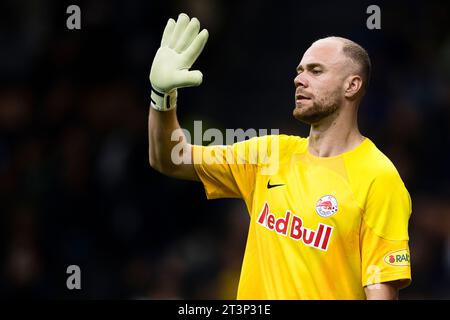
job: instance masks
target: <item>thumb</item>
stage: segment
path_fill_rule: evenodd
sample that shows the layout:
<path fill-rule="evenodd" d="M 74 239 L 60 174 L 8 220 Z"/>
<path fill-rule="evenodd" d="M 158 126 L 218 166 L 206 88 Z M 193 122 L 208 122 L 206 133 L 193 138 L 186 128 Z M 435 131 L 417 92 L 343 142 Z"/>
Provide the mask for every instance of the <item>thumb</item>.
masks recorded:
<path fill-rule="evenodd" d="M 197 86 L 201 84 L 203 79 L 203 75 L 202 74 L 199 70 L 189 71 L 186 69 L 180 71 L 177 77 L 177 87 L 188 87 Z"/>

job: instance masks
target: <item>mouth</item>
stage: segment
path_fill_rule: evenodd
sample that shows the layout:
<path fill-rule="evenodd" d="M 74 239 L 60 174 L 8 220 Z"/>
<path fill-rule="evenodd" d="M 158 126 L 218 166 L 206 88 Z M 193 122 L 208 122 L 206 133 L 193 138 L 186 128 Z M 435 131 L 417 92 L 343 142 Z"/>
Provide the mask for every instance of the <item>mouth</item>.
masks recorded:
<path fill-rule="evenodd" d="M 296 102 L 299 103 L 304 102 L 310 100 L 311 100 L 311 98 L 306 96 L 302 94 L 297 94 L 296 97 Z"/>

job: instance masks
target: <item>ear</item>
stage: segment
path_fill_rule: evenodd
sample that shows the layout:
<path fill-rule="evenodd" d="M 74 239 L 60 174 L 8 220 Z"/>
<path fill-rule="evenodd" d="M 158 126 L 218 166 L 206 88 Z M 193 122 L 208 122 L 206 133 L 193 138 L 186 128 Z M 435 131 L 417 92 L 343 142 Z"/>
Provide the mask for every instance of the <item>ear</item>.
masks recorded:
<path fill-rule="evenodd" d="M 344 96 L 350 99 L 353 99 L 359 96 L 359 92 L 361 91 L 362 85 L 362 78 L 358 75 L 349 75 L 344 82 Z"/>

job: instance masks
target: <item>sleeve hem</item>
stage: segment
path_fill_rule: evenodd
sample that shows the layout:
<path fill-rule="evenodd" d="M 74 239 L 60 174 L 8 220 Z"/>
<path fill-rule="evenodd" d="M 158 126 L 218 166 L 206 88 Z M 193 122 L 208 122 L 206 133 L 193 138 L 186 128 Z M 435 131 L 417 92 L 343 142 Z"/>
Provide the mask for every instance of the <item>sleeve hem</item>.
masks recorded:
<path fill-rule="evenodd" d="M 207 187 L 203 181 L 203 175 L 199 166 L 199 165 L 194 163 L 193 165 L 199 179 L 203 186 L 205 193 L 206 197 L 208 200 L 213 199 L 215 199 L 214 195 L 213 197 L 213 192 L 207 188 Z"/>
<path fill-rule="evenodd" d="M 365 280 L 363 283 L 363 287 L 374 284 L 379 283 L 389 282 L 391 281 L 402 280 L 399 289 L 403 289 L 411 284 L 411 278 L 410 271 L 402 271 L 404 272 L 386 273 L 381 274 L 379 281 L 375 282 L 376 281 L 371 281 Z"/>

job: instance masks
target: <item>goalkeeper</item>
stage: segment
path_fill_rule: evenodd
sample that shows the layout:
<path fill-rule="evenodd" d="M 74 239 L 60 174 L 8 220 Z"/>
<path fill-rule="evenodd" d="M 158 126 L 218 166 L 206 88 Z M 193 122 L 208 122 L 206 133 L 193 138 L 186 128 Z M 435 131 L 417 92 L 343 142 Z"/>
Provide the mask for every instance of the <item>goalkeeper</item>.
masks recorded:
<path fill-rule="evenodd" d="M 152 167 L 169 176 L 203 182 L 208 198 L 242 198 L 246 203 L 250 216 L 250 225 L 237 296 L 238 299 L 397 299 L 399 290 L 412 282 L 408 238 L 408 225 L 411 212 L 410 196 L 394 165 L 375 145 L 371 140 L 360 133 L 357 121 L 358 108 L 369 83 L 371 64 L 367 52 L 353 41 L 338 37 L 329 37 L 317 40 L 305 52 L 298 66 L 295 80 L 295 105 L 292 116 L 310 126 L 309 137 L 278 135 L 254 138 L 227 146 L 202 146 L 190 145 L 182 134 L 179 141 L 171 141 L 172 133 L 180 128 L 176 113 L 178 89 L 201 85 L 202 72 L 189 70 L 204 48 L 208 35 L 206 30 L 200 31 L 199 21 L 181 13 L 176 22 L 172 18 L 168 21 L 151 68 L 150 79 L 152 88 L 149 121 L 149 160 Z M 267 156 L 258 152 L 256 160 L 250 155 L 255 148 L 266 148 L 266 155 L 276 150 L 276 170 L 267 174 Z M 182 158 L 191 160 L 176 164 L 172 158 L 174 146 L 182 144 Z"/>

